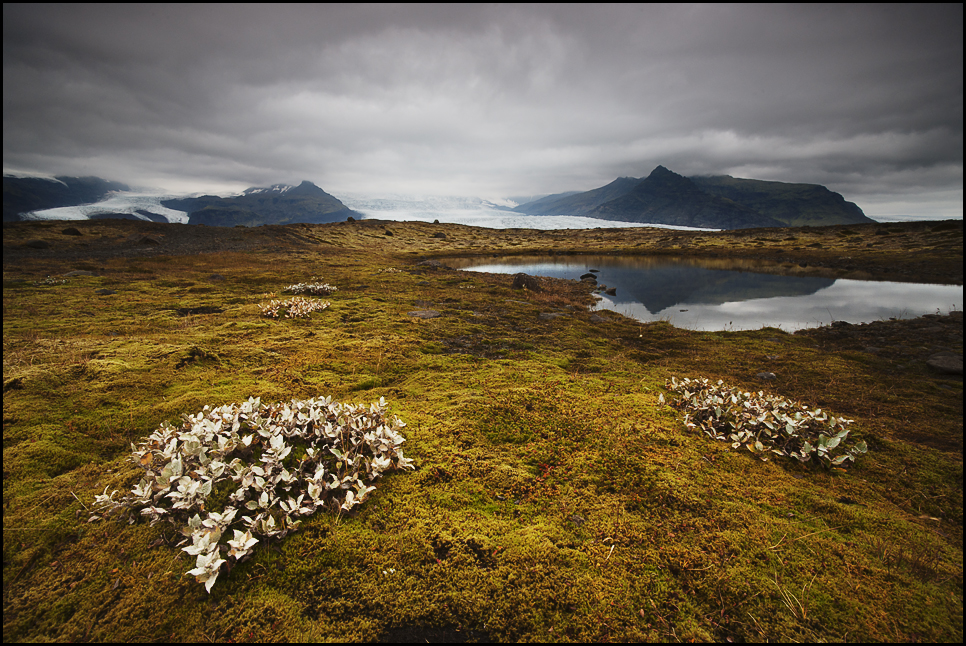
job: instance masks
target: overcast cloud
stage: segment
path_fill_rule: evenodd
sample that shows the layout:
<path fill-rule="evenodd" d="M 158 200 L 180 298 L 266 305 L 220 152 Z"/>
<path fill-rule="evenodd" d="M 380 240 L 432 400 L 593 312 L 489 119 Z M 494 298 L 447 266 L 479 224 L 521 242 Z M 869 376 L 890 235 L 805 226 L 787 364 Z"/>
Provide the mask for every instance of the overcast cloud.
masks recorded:
<path fill-rule="evenodd" d="M 622 176 L 645 176 L 659 163 L 683 175 L 718 174 L 827 185 L 875 216 L 963 217 L 963 5 L 701 6 L 476 6 L 269 6 L 3 5 L 3 170 L 88 176 L 177 190 L 223 191 L 308 179 L 332 193 L 474 195 L 488 198 L 591 189 Z"/>

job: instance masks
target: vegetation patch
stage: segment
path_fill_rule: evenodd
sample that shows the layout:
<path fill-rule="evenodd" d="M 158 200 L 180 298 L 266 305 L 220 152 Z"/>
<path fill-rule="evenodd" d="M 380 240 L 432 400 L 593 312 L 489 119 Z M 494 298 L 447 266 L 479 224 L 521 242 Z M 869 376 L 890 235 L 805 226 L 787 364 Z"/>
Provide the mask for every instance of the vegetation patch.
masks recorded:
<path fill-rule="evenodd" d="M 292 298 L 283 300 L 272 300 L 268 303 L 259 305 L 263 316 L 271 318 L 279 318 L 280 315 L 286 318 L 301 318 L 309 316 L 312 312 L 325 310 L 330 306 L 330 302 L 304 298 L 296 296 Z"/>
<path fill-rule="evenodd" d="M 680 393 L 680 397 L 671 405 L 685 411 L 684 424 L 690 429 L 698 428 L 712 439 L 729 442 L 734 450 L 743 446 L 765 462 L 770 454 L 793 458 L 803 463 L 813 460 L 826 467 L 840 466 L 869 450 L 863 440 L 848 448 L 845 444 L 853 420 L 828 415 L 819 408 L 814 410 L 783 398 L 766 395 L 762 392 L 752 393 L 739 388 L 725 386 L 723 380 L 711 385 L 708 379 L 684 379 L 680 381 L 673 377 L 667 385 L 671 391 Z"/>
<path fill-rule="evenodd" d="M 288 286 L 283 290 L 286 292 L 296 294 L 310 294 L 316 296 L 327 296 L 338 290 L 336 287 L 325 283 L 299 283 Z"/>
<path fill-rule="evenodd" d="M 327 507 L 341 513 L 362 504 L 375 488 L 369 484 L 389 469 L 412 468 L 412 461 L 402 455 L 402 420 L 386 418 L 384 400 L 368 408 L 335 403 L 329 398 L 265 405 L 252 398 L 239 405 L 227 405 L 185 416 L 182 426 L 163 425 L 135 449 L 131 459 L 146 472 L 130 493 L 115 501 L 117 490 L 96 496 L 94 507 L 102 516 L 137 510 L 154 524 L 162 520 L 173 522 L 192 544 L 181 549 L 197 558 L 196 567 L 188 572 L 210 591 L 222 569 L 246 558 L 258 540 L 255 536 L 280 539 L 300 526 L 300 519 Z M 236 487 L 218 513 L 209 502 L 216 490 Z M 239 522 L 245 530 L 232 529 L 235 537 L 220 545 L 222 535 Z"/>

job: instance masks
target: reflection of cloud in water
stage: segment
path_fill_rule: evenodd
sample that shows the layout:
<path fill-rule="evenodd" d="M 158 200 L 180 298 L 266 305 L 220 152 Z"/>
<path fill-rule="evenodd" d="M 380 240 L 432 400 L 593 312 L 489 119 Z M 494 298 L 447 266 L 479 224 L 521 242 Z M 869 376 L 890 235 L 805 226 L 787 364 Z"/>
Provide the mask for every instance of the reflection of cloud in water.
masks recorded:
<path fill-rule="evenodd" d="M 843 320 L 856 323 L 888 319 L 893 317 L 904 318 L 953 309 L 963 309 L 963 287 L 957 286 L 845 280 L 839 279 L 831 286 L 807 296 L 779 297 L 726 302 L 718 305 L 681 303 L 652 314 L 640 304 L 605 305 L 604 300 L 598 305 L 598 309 L 606 307 L 640 320 L 666 320 L 679 327 L 702 330 L 741 329 L 758 329 L 765 326 L 776 327 L 789 331 L 829 323 L 833 320 Z"/>

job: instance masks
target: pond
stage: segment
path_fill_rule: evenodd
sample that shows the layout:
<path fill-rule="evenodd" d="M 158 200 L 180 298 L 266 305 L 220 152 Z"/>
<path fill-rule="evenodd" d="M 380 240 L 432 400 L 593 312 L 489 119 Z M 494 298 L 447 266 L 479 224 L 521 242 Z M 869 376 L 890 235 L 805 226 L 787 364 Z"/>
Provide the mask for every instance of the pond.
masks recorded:
<path fill-rule="evenodd" d="M 963 287 L 958 285 L 937 285 L 825 278 L 805 275 L 784 275 L 760 272 L 761 266 L 751 261 L 736 261 L 603 256 L 525 257 L 516 256 L 487 259 L 448 259 L 446 264 L 463 270 L 496 273 L 521 273 L 574 280 L 587 273 L 595 273 L 599 285 L 617 289 L 613 295 L 603 294 L 595 309 L 613 310 L 641 321 L 664 320 L 678 327 L 704 331 L 757 329 L 767 326 L 789 331 L 828 324 L 833 320 L 860 323 L 893 318 L 912 318 L 924 314 L 963 309 Z"/>

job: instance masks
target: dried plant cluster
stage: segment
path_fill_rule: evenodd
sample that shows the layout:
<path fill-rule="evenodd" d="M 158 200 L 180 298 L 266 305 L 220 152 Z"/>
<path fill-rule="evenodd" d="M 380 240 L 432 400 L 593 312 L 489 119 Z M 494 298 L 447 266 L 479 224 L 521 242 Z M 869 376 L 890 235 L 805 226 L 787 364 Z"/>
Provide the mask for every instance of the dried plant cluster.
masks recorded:
<path fill-rule="evenodd" d="M 197 558 L 196 567 L 188 572 L 210 591 L 224 564 L 231 566 L 248 556 L 259 537 L 280 539 L 299 526 L 300 519 L 326 507 L 340 513 L 360 505 L 374 489 L 371 483 L 389 469 L 413 468 L 412 460 L 404 457 L 400 445 L 405 441 L 400 431 L 405 425 L 400 419 L 387 417 L 385 399 L 368 407 L 333 402 L 330 397 L 264 405 L 255 397 L 246 402 L 205 409 L 195 415 L 186 415 L 179 428 L 164 423 L 145 442 L 133 447 L 132 460 L 146 471 L 144 476 L 128 495 L 115 500 L 116 491 L 96 496 L 94 521 L 119 511 L 127 514 L 130 523 L 135 521 L 134 509 L 154 524 L 164 519 L 177 526 L 185 537 L 182 549 Z M 221 511 L 214 511 L 208 503 L 211 497 L 228 499 Z M 234 537 L 221 544 L 229 528 Z"/>
<path fill-rule="evenodd" d="M 259 304 L 263 316 L 274 318 L 279 318 L 280 314 L 287 318 L 297 318 L 306 317 L 314 311 L 322 311 L 330 306 L 329 301 L 322 301 L 295 296 L 289 299 L 283 300 L 272 300 L 267 304 Z"/>
<path fill-rule="evenodd" d="M 707 379 L 684 379 L 680 381 L 673 377 L 665 386 L 681 396 L 671 405 L 685 412 L 684 422 L 689 429 L 698 428 L 711 438 L 721 441 L 730 441 L 733 448 L 745 447 L 763 460 L 767 460 L 769 454 L 790 457 L 804 463 L 814 459 L 825 467 L 840 466 L 867 452 L 867 445 L 863 440 L 848 448 L 844 443 L 849 433 L 847 426 L 854 420 L 831 416 L 819 409 L 813 410 L 798 403 L 759 392 L 753 393 L 727 386 L 720 380 L 714 385 Z"/>
<path fill-rule="evenodd" d="M 59 279 L 48 276 L 46 278 L 40 281 L 35 281 L 31 284 L 36 287 L 57 285 L 66 284 L 68 281 L 65 279 Z"/>
<path fill-rule="evenodd" d="M 336 291 L 337 287 L 321 283 L 298 283 L 287 287 L 282 291 L 295 294 L 308 294 L 316 296 L 327 296 Z"/>

